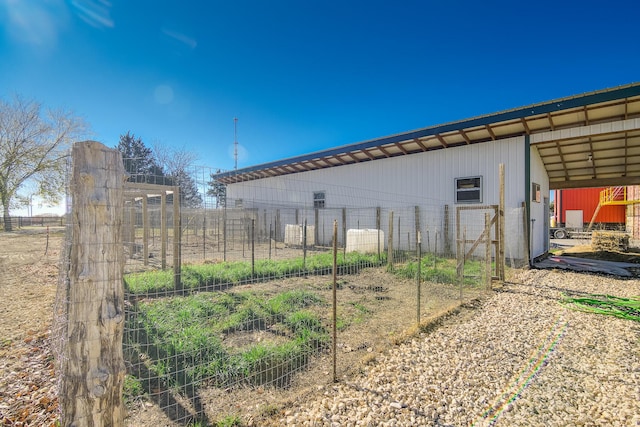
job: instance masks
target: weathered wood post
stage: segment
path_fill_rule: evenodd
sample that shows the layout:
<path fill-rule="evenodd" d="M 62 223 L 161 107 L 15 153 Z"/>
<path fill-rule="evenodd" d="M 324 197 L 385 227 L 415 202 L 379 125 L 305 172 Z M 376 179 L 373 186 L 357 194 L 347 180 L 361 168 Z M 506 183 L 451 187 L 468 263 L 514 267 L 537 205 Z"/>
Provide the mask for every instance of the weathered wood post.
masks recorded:
<path fill-rule="evenodd" d="M 343 255 L 346 260 L 346 254 L 347 224 L 347 213 L 346 208 L 342 208 L 342 237 L 343 251 Z"/>
<path fill-rule="evenodd" d="M 148 209 L 148 197 L 146 194 L 142 196 L 142 210 L 143 232 L 143 263 L 145 266 L 148 265 L 149 253 L 149 221 L 148 214 L 149 216 Z"/>
<path fill-rule="evenodd" d="M 314 212 L 314 226 L 315 224 L 314 231 L 314 239 L 315 245 L 320 245 L 319 232 L 319 209 L 315 207 Z"/>
<path fill-rule="evenodd" d="M 182 291 L 181 274 L 181 221 L 180 198 L 180 191 L 178 186 L 174 186 L 173 189 L 173 259 L 174 281 L 174 287 L 176 291 Z"/>
<path fill-rule="evenodd" d="M 251 274 L 252 279 L 255 278 L 255 230 L 256 226 L 255 223 L 255 219 L 251 219 L 251 262 L 252 276 Z"/>
<path fill-rule="evenodd" d="M 485 286 L 486 290 L 492 290 L 492 276 L 491 263 L 492 259 L 491 244 L 491 227 L 490 214 L 485 212 L 485 224 L 484 228 L 485 246 Z"/>
<path fill-rule="evenodd" d="M 393 246 L 393 230 L 394 222 L 393 218 L 394 216 L 394 212 L 390 210 L 389 215 L 389 225 L 388 246 L 387 265 L 389 269 L 393 268 L 394 259 Z"/>
<path fill-rule="evenodd" d="M 504 282 L 505 278 L 505 166 L 502 162 L 499 166 L 499 219 L 498 217 L 499 227 L 498 259 L 495 264 L 497 265 L 499 281 Z"/>
<path fill-rule="evenodd" d="M 444 255 L 448 257 L 451 253 L 451 250 L 449 238 L 450 225 L 449 210 L 449 205 L 444 205 L 444 223 L 443 227 L 442 236 Z"/>
<path fill-rule="evenodd" d="M 332 356 L 333 378 L 333 382 L 337 382 L 337 247 L 338 249 L 337 240 L 337 220 L 334 220 L 333 225 L 333 232 L 332 236 L 333 244 L 333 263 L 332 274 L 333 278 L 332 283 Z"/>
<path fill-rule="evenodd" d="M 528 215 L 526 207 L 526 202 L 522 201 L 522 208 L 523 216 L 522 214 L 523 226 L 523 236 L 525 236 L 525 241 L 523 245 L 524 251 L 524 255 L 527 265 L 529 264 L 530 260 L 529 239 L 526 237 L 529 236 L 528 227 Z"/>
<path fill-rule="evenodd" d="M 129 258 L 133 258 L 136 252 L 136 226 L 135 203 L 135 198 L 132 198 L 130 202 L 129 217 L 129 226 L 130 224 L 129 231 Z"/>
<path fill-rule="evenodd" d="M 161 216 L 160 220 L 161 224 L 161 267 L 164 271 L 166 268 L 167 249 L 168 233 L 167 222 L 166 199 L 166 191 L 163 191 L 161 195 L 161 210 L 160 214 Z"/>
<path fill-rule="evenodd" d="M 421 229 L 420 213 L 420 209 L 419 206 L 415 206 L 415 214 L 414 212 L 415 219 L 416 245 L 417 245 L 420 238 L 419 234 Z"/>
<path fill-rule="evenodd" d="M 207 231 L 206 226 L 206 211 L 204 211 L 203 216 L 202 228 L 203 234 L 203 260 L 206 260 L 206 235 Z"/>
<path fill-rule="evenodd" d="M 124 211 L 124 191 L 125 171 L 120 153 L 97 142 L 88 141 L 74 144 L 72 152 L 73 162 L 71 190 L 72 194 L 72 239 L 68 283 L 67 325 L 61 370 L 60 404 L 62 425 L 77 427 L 122 426 L 124 422 L 125 408 L 122 397 L 122 391 L 125 372 L 122 347 L 124 323 L 123 253 L 122 230 Z"/>
<path fill-rule="evenodd" d="M 456 209 L 456 252 L 457 268 L 456 270 L 457 274 L 457 278 L 460 279 L 462 275 L 462 271 L 464 264 L 464 260 L 463 256 L 464 256 L 461 238 L 461 231 L 462 233 L 461 224 L 461 211 L 459 205 Z"/>
<path fill-rule="evenodd" d="M 376 211 L 376 219 L 377 241 L 378 261 L 380 261 L 381 255 L 381 237 L 380 233 L 381 229 L 381 208 L 377 206 Z"/>
<path fill-rule="evenodd" d="M 263 230 L 262 234 L 264 238 L 265 237 L 267 236 L 267 211 L 268 210 L 264 209 L 263 214 Z M 271 231 L 269 228 L 269 233 L 268 237 L 270 240 L 271 236 Z M 270 228 L 270 223 L 269 226 Z"/>
<path fill-rule="evenodd" d="M 226 201 L 225 204 L 223 208 L 223 215 L 222 219 L 223 225 L 222 233 L 223 245 L 223 261 L 227 262 L 227 257 L 226 259 L 227 253 L 227 212 Z"/>
<path fill-rule="evenodd" d="M 421 259 L 422 255 L 421 246 L 421 233 L 419 229 L 416 229 L 416 238 L 417 264 L 416 282 L 417 290 L 416 300 L 417 304 L 417 326 L 420 327 L 421 309 Z"/>

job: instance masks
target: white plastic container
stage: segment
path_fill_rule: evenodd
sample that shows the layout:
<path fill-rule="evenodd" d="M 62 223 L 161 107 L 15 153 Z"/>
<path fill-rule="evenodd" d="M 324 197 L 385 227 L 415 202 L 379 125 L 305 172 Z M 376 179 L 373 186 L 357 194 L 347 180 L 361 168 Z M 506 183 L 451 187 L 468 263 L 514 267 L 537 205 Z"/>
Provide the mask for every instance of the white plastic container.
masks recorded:
<path fill-rule="evenodd" d="M 284 242 L 286 246 L 303 246 L 303 225 L 293 224 L 286 224 L 285 231 Z M 307 237 L 306 246 L 315 246 L 315 226 L 307 225 L 306 229 L 307 233 Z"/>
<path fill-rule="evenodd" d="M 347 229 L 346 248 L 347 253 L 353 252 L 366 253 L 378 253 L 378 250 L 383 251 L 385 246 L 384 233 L 382 230 L 372 229 Z"/>

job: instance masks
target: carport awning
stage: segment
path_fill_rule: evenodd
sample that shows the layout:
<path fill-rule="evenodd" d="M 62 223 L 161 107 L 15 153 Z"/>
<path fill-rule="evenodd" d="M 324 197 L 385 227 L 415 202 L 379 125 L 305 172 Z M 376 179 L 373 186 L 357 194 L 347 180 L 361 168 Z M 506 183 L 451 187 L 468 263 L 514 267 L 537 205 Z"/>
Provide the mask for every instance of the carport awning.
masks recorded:
<path fill-rule="evenodd" d="M 268 163 L 215 175 L 214 178 L 225 184 L 327 168 L 479 143 L 489 142 L 510 137 L 529 135 L 531 145 L 537 148 L 550 178 L 550 189 L 640 184 L 640 83 L 579 95 L 456 122 L 435 126 Z"/>
<path fill-rule="evenodd" d="M 549 176 L 551 189 L 640 184 L 640 118 L 612 122 L 607 122 L 545 133 L 531 136 L 531 142 L 538 150 Z"/>

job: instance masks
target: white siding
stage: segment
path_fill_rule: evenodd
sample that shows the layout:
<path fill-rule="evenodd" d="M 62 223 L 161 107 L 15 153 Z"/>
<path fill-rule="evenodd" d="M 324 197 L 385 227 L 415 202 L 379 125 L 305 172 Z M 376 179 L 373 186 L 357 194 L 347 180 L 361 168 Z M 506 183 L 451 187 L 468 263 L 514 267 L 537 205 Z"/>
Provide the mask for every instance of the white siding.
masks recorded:
<path fill-rule="evenodd" d="M 545 206 L 543 202 L 544 197 L 549 197 L 549 180 L 543 163 L 536 147 L 531 147 L 531 161 L 531 182 L 536 183 L 540 185 L 541 197 L 540 204 L 531 200 L 530 215 L 531 222 L 530 223 L 532 240 L 531 245 L 531 254 L 534 258 L 545 253 L 546 249 L 545 240 L 548 240 L 549 236 L 548 229 L 544 230 L 545 218 L 549 216 L 549 212 L 545 210 Z M 533 200 L 533 193 L 531 197 Z"/>
<path fill-rule="evenodd" d="M 460 177 L 483 176 L 483 204 L 497 204 L 499 200 L 498 164 L 505 163 L 506 187 L 506 207 L 519 207 L 524 199 L 524 144 L 522 138 L 512 138 L 489 143 L 477 144 L 379 160 L 234 184 L 228 186 L 228 198 L 230 202 L 237 198 L 262 204 L 313 208 L 313 191 L 326 191 L 326 208 L 355 207 L 433 205 L 454 204 L 454 179 Z"/>
<path fill-rule="evenodd" d="M 505 164 L 505 200 L 507 211 L 507 231 L 511 240 L 507 256 L 516 259 L 524 258 L 524 241 L 521 206 L 525 199 L 526 186 L 524 172 L 525 151 L 524 137 L 518 137 L 493 142 L 439 150 L 257 180 L 229 185 L 227 190 L 228 200 L 232 207 L 235 198 L 242 198 L 245 208 L 278 209 L 282 225 L 295 223 L 292 207 L 299 210 L 299 222 L 306 220 L 310 224 L 314 223 L 313 192 L 325 191 L 325 208 L 319 210 L 317 227 L 319 243 L 326 243 L 330 240 L 331 224 L 336 219 L 342 227 L 342 208 L 348 208 L 347 228 L 375 228 L 376 206 L 381 208 L 381 227 L 387 234 L 389 211 L 395 210 L 394 235 L 398 236 L 398 245 L 410 248 L 415 239 L 415 206 L 419 206 L 421 230 L 434 246 L 438 240 L 437 251 L 446 250 L 444 240 L 453 246 L 457 232 L 466 232 L 467 239 L 475 239 L 481 234 L 484 226 L 484 211 L 464 211 L 461 215 L 461 230 L 455 230 L 455 178 L 482 176 L 483 205 L 497 205 L 499 201 L 499 164 Z M 449 206 L 449 223 L 445 224 L 444 205 Z"/>

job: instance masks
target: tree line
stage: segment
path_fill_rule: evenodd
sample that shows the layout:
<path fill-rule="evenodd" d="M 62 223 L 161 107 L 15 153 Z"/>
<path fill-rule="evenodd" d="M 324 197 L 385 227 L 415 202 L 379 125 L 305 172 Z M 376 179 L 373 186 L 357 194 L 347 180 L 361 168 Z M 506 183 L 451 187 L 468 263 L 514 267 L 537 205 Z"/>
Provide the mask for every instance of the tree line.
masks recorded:
<path fill-rule="evenodd" d="M 89 125 L 80 117 L 67 110 L 46 108 L 39 102 L 15 95 L 10 100 L 0 99 L 0 202 L 2 206 L 3 226 L 4 231 L 12 231 L 10 210 L 30 205 L 30 195 L 38 195 L 46 204 L 56 204 L 65 190 L 67 168 L 71 146 L 74 142 L 86 139 L 89 134 Z M 203 200 L 195 180 L 189 172 L 194 166 L 196 155 L 186 149 L 157 143 L 151 148 L 128 130 L 120 138 L 116 148 L 121 152 L 129 181 L 134 182 L 176 186 L 180 186 L 180 202 L 183 206 L 197 208 L 202 206 Z M 224 207 L 226 203 L 226 187 L 215 180 L 212 174 L 205 194 L 216 198 L 216 207 Z"/>

